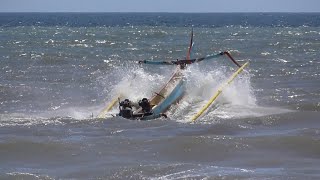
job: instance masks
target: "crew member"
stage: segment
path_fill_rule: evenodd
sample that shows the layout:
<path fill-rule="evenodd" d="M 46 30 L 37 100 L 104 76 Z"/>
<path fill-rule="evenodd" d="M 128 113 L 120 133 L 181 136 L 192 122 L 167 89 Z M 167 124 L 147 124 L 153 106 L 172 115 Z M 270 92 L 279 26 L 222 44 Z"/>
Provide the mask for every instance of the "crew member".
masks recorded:
<path fill-rule="evenodd" d="M 119 116 L 121 116 L 125 118 L 132 118 L 133 113 L 132 106 L 132 105 L 129 99 L 125 99 L 125 100 L 120 102 L 119 107 L 120 111 Z"/>
<path fill-rule="evenodd" d="M 139 105 L 142 109 L 142 112 L 145 114 L 152 114 L 151 109 L 152 109 L 149 101 L 147 98 L 143 98 L 143 99 L 139 101 Z"/>

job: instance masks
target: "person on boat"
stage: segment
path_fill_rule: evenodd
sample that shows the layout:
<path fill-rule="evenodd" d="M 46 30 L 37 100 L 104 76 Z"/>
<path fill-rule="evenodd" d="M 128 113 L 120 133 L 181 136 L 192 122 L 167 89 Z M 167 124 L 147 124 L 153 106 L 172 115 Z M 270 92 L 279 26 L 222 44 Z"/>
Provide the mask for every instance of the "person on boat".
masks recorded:
<path fill-rule="evenodd" d="M 126 100 L 120 102 L 119 105 L 119 107 L 120 111 L 118 115 L 128 119 L 143 118 L 143 117 L 153 115 L 152 108 L 152 107 L 148 99 L 146 98 L 141 99 L 138 103 L 134 103 L 128 99 L 124 99 Z M 137 110 L 137 105 L 138 105 L 141 107 L 142 111 L 141 113 L 134 114 L 133 112 L 133 108 L 134 106 Z M 161 116 L 167 118 L 166 114 L 160 112 L 159 117 Z"/>
<path fill-rule="evenodd" d="M 152 114 L 152 110 L 151 112 L 152 108 L 151 105 L 148 99 L 147 98 L 143 98 L 143 99 L 138 102 L 140 103 L 138 103 L 141 108 L 142 108 L 142 112 L 145 114 Z"/>
<path fill-rule="evenodd" d="M 139 105 L 142 109 L 143 116 L 146 116 L 153 115 L 152 107 L 149 100 L 146 98 L 142 98 L 144 99 L 140 100 L 138 104 L 139 104 Z M 160 112 L 159 117 L 161 116 L 167 118 L 167 115 L 163 113 L 161 113 Z"/>
<path fill-rule="evenodd" d="M 137 103 L 133 102 L 128 99 L 126 99 L 120 102 L 119 105 L 120 113 L 119 111 L 119 116 L 130 119 L 130 118 L 134 118 L 140 116 L 150 115 L 152 114 L 151 107 L 149 100 L 146 98 L 144 98 Z M 134 112 L 133 108 L 138 109 L 140 106 L 143 112 L 135 114 L 132 112 Z"/>
<path fill-rule="evenodd" d="M 119 105 L 120 113 L 119 111 L 119 116 L 121 116 L 125 118 L 132 118 L 133 115 L 132 104 L 129 99 L 125 99 L 125 100 L 120 102 Z"/>

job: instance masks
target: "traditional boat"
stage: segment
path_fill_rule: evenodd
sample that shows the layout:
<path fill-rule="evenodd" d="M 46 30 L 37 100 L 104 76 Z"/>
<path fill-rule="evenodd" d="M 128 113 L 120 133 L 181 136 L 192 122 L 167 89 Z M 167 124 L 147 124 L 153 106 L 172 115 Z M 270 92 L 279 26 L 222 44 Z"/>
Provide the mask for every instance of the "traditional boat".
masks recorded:
<path fill-rule="evenodd" d="M 148 120 L 158 118 L 162 116 L 167 116 L 164 114 L 170 107 L 170 106 L 178 102 L 183 96 L 185 92 L 184 70 L 188 64 L 191 64 L 219 57 L 225 55 L 235 64 L 240 68 L 239 72 L 232 78 L 228 84 L 234 79 L 236 75 L 240 73 L 247 64 L 241 66 L 227 51 L 208 55 L 200 58 L 190 59 L 193 45 L 193 31 L 192 29 L 190 43 L 188 49 L 186 58 L 181 60 L 161 61 L 147 60 L 139 61 L 137 62 L 141 64 L 162 65 L 177 65 L 176 69 L 169 80 L 159 90 L 155 95 L 150 98 L 150 103 L 152 107 L 151 113 L 144 113 L 141 107 L 133 112 L 131 116 L 127 118 L 130 119 Z M 120 106 L 120 99 L 124 97 L 120 94 L 112 100 L 106 108 L 105 108 L 99 113 L 98 118 L 106 118 L 106 114 L 112 109 L 116 107 L 118 101 Z M 212 102 L 207 105 L 192 118 L 192 121 L 194 121 L 202 115 L 205 111 L 219 95 L 222 92 L 218 91 L 219 92 L 215 94 L 215 98 L 211 98 L 209 102 Z"/>

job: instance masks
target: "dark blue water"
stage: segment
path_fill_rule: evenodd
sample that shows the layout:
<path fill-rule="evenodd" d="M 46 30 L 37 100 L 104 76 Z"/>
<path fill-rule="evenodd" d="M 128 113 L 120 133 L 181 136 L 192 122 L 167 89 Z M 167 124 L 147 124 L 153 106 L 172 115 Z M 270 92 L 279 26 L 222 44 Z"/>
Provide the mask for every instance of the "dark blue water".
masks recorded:
<path fill-rule="evenodd" d="M 205 14 L 163 13 L 0 13 L 0 179 L 319 179 L 320 153 L 320 43 L 319 13 L 215 13 Z M 140 65 L 135 61 L 147 59 L 164 60 L 182 59 L 186 55 L 192 25 L 194 29 L 194 41 L 193 58 L 228 50 L 241 64 L 249 60 L 250 66 L 226 88 L 213 107 L 195 123 L 191 123 L 191 116 L 201 108 L 227 78 L 237 69 L 226 56 L 189 66 L 185 74 L 187 90 L 186 95 L 179 104 L 168 109 L 168 119 L 159 118 L 153 121 L 132 121 L 120 118 L 95 119 L 96 115 L 118 94 L 122 93 L 133 100 L 152 96 L 169 78 L 175 66 L 163 66 Z"/>
<path fill-rule="evenodd" d="M 0 18 L 0 25 L 3 26 L 57 26 L 80 27 L 90 27 L 105 26 L 109 27 L 120 26 L 157 26 L 180 27 L 189 27 L 193 26 L 198 27 L 213 27 L 236 26 L 270 27 L 296 27 L 303 26 L 320 27 L 320 13 L 1 13 Z"/>

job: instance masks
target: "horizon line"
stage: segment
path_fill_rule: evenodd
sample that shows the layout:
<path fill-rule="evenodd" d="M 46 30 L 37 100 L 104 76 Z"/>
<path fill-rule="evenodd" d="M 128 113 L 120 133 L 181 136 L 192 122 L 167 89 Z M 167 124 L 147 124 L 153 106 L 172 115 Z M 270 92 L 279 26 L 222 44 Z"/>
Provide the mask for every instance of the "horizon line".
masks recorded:
<path fill-rule="evenodd" d="M 169 13 L 167 14 L 171 13 L 192 14 L 199 14 L 218 13 L 320 13 L 320 12 L 306 11 L 295 11 L 297 12 L 291 11 L 282 11 L 284 12 L 278 11 L 237 11 L 219 12 L 221 11 L 215 12 L 180 12 L 182 11 L 174 12 L 169 11 L 171 12 L 160 11 L 154 12 L 146 11 L 148 12 L 138 11 L 97 11 L 0 11 L 0 13 Z"/>

